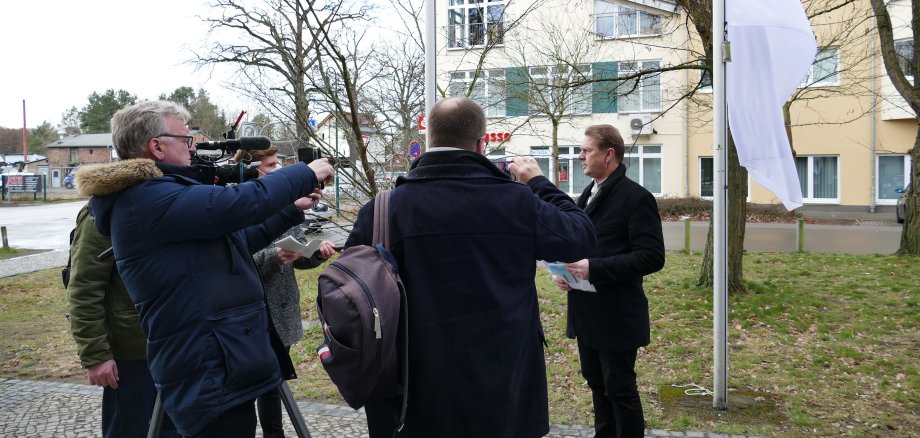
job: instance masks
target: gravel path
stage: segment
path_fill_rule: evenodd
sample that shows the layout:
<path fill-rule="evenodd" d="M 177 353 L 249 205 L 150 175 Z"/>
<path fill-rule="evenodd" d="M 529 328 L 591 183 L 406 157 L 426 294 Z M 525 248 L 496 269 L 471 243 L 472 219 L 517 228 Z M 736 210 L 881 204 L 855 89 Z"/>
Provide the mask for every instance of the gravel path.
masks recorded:
<path fill-rule="evenodd" d="M 55 250 L 31 255 L 0 260 L 0 278 L 38 271 L 58 267 L 62 267 L 66 265 L 68 258 L 68 251 L 60 250 Z"/>

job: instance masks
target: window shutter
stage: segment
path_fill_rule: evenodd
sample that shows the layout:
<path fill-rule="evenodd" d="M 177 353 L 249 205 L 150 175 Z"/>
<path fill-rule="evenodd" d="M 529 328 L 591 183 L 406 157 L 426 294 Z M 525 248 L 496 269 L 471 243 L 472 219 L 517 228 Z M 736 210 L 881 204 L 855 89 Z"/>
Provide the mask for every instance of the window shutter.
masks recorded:
<path fill-rule="evenodd" d="M 616 96 L 615 90 L 617 82 L 612 80 L 593 83 L 592 108 L 592 113 L 617 113 Z M 592 65 L 593 76 L 595 80 L 602 79 L 616 79 L 618 76 L 618 62 L 600 62 Z"/>
<path fill-rule="evenodd" d="M 524 116 L 528 115 L 528 98 L 529 86 L 527 69 L 523 67 L 512 67 L 506 69 L 506 85 L 507 89 L 506 102 L 506 115 L 510 117 L 513 116 Z"/>

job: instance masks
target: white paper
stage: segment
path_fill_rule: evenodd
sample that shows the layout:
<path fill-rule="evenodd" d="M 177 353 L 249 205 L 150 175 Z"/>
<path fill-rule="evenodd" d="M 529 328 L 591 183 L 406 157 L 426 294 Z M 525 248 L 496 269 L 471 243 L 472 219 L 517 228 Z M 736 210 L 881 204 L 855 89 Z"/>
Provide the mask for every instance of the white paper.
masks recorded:
<path fill-rule="evenodd" d="M 299 253 L 307 257 L 311 257 L 318 249 L 321 243 L 321 240 L 311 240 L 304 244 L 300 242 L 291 236 L 287 236 L 274 244 L 278 247 L 290 251 Z"/>
<path fill-rule="evenodd" d="M 596 292 L 595 286 L 588 281 L 576 278 L 565 266 L 565 264 L 556 262 L 552 263 L 541 261 L 540 263 L 553 275 L 559 277 L 574 289 L 590 292 Z"/>

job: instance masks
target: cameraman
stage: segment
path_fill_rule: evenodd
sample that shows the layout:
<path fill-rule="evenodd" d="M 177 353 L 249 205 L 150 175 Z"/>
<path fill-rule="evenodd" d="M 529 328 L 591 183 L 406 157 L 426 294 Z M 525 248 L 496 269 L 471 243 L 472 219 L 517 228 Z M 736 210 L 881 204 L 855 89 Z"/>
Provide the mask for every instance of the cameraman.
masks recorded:
<path fill-rule="evenodd" d="M 119 157 L 126 161 L 82 168 L 78 175 L 81 193 L 93 196 L 89 203 L 98 231 L 111 236 L 116 264 L 139 315 L 142 329 L 147 337 L 147 360 L 163 405 L 180 433 L 186 436 L 254 436 L 256 420 L 252 401 L 259 395 L 281 384 L 282 364 L 288 377 L 293 374 L 289 356 L 275 353 L 270 333 L 261 282 L 251 256 L 286 230 L 304 221 L 303 211 L 313 204 L 312 195 L 321 181 L 331 178 L 333 168 L 324 160 L 289 166 L 267 176 L 230 187 L 205 185 L 181 175 L 161 173 L 154 162 L 187 166 L 196 148 L 186 126 L 190 114 L 174 102 L 147 101 L 118 110 L 111 121 L 113 140 Z"/>
<path fill-rule="evenodd" d="M 303 330 L 300 301 L 300 293 L 294 269 L 310 269 L 319 266 L 335 253 L 334 244 L 329 241 L 323 241 L 315 254 L 303 254 L 272 246 L 263 249 L 254 254 L 253 258 L 258 268 L 267 299 L 269 312 L 274 327 L 288 354 L 291 346 L 302 338 Z M 259 423 L 265 438 L 284 437 L 282 422 L 282 404 L 280 387 L 259 395 L 256 402 Z M 262 176 L 281 168 L 277 155 L 279 151 L 277 147 L 272 146 L 267 149 L 250 151 L 238 150 L 234 157 L 234 162 L 252 167 Z M 289 236 L 300 239 L 305 235 L 302 227 L 297 225 L 282 234 L 281 238 Z"/>

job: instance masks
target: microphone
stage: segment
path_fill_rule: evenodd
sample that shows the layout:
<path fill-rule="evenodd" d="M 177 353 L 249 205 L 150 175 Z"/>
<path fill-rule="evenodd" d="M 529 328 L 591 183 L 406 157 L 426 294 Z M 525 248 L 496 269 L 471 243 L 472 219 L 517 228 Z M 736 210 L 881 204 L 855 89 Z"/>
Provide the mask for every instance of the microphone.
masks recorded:
<path fill-rule="evenodd" d="M 203 150 L 225 150 L 230 152 L 234 152 L 239 149 L 246 150 L 263 150 L 268 149 L 271 145 L 271 140 L 266 137 L 241 137 L 236 139 L 220 141 L 202 142 L 196 143 L 196 149 Z"/>

